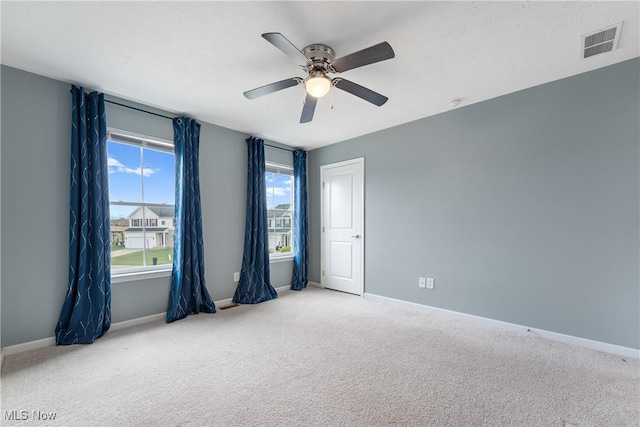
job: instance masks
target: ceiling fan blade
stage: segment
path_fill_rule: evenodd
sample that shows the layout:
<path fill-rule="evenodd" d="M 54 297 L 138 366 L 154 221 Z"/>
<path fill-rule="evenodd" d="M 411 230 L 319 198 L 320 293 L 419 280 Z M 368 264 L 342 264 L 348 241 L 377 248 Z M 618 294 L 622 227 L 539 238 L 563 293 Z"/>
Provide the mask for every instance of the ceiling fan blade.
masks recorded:
<path fill-rule="evenodd" d="M 304 104 L 300 120 L 300 123 L 306 123 L 310 122 L 313 118 L 314 113 L 317 101 L 317 98 L 312 96 L 307 93 Z"/>
<path fill-rule="evenodd" d="M 287 79 L 256 88 L 243 93 L 246 98 L 250 99 L 254 99 L 268 94 L 300 84 L 303 80 L 301 78 L 297 78 L 293 78 Z"/>
<path fill-rule="evenodd" d="M 394 58 L 395 56 L 394 52 L 388 42 L 382 42 L 381 43 L 337 59 L 332 62 L 331 65 L 336 72 L 342 72 L 367 65 L 389 59 Z"/>
<path fill-rule="evenodd" d="M 336 88 L 343 90 L 356 96 L 377 106 L 382 106 L 388 99 L 388 98 L 378 93 L 367 88 L 345 79 L 339 78 L 334 78 L 333 83 Z"/>
<path fill-rule="evenodd" d="M 271 33 L 265 33 L 261 36 L 277 48 L 287 55 L 293 59 L 299 64 L 303 66 L 311 65 L 311 61 L 299 50 L 285 37 L 280 33 L 275 32 Z"/>

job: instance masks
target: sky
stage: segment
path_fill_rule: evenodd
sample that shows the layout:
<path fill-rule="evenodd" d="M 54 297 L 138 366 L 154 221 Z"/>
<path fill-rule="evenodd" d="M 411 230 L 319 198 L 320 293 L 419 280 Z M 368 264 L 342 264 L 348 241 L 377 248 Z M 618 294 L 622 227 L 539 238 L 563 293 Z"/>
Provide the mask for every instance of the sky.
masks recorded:
<path fill-rule="evenodd" d="M 175 204 L 175 174 L 174 155 L 170 153 L 148 149 L 141 150 L 141 148 L 136 146 L 108 141 L 109 196 L 111 201 L 141 201 L 144 183 L 144 201 L 158 203 Z M 121 218 L 132 212 L 135 208 L 124 206 L 116 206 L 112 205 L 110 209 L 111 218 Z"/>
<path fill-rule="evenodd" d="M 268 172 L 267 173 L 266 181 L 267 191 L 267 207 L 268 209 L 280 204 L 292 204 L 293 200 L 291 190 L 292 176 Z"/>
<path fill-rule="evenodd" d="M 175 204 L 175 159 L 172 153 L 147 149 L 142 150 L 136 146 L 108 141 L 109 196 L 111 201 L 127 201 L 138 202 L 142 200 L 142 191 L 144 182 L 144 199 L 146 202 Z M 270 208 L 279 204 L 292 203 L 291 184 L 292 176 L 272 173 L 268 173 L 266 178 L 267 184 L 267 207 Z M 136 207 L 111 205 L 109 215 L 113 218 L 123 218 L 131 213 Z"/>

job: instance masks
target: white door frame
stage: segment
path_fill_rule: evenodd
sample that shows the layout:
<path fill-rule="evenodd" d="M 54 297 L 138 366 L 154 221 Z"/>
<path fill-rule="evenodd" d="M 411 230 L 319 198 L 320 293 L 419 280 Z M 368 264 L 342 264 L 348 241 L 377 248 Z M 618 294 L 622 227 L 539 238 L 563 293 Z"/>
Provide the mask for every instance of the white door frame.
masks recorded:
<path fill-rule="evenodd" d="M 355 164 L 360 164 L 363 172 L 361 186 L 361 198 L 360 202 L 362 207 L 361 219 L 362 228 L 360 240 L 361 245 L 360 270 L 360 296 L 364 298 L 364 291 L 365 273 L 364 269 L 365 249 L 365 240 L 366 236 L 365 229 L 365 191 L 365 158 L 362 157 L 320 166 L 321 177 L 320 182 L 320 190 L 321 198 L 320 202 L 321 214 L 321 285 L 324 289 L 325 282 L 324 275 L 326 260 L 324 254 L 324 243 L 325 237 L 323 232 L 325 223 L 324 212 L 324 191 L 323 187 L 325 172 L 326 169 Z"/>

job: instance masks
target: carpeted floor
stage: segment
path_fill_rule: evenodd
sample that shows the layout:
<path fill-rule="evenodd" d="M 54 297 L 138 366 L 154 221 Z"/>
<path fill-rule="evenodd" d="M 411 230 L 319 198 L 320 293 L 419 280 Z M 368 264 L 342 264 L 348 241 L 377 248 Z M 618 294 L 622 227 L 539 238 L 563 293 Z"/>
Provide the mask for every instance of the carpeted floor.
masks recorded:
<path fill-rule="evenodd" d="M 1 401 L 2 425 L 103 425 L 107 426 L 284 425 L 420 425 L 453 426 L 486 425 L 590 425 L 619 426 L 640 424 L 640 362 L 480 324 L 443 313 L 431 313 L 424 310 L 382 303 L 332 291 L 310 288 L 300 292 L 283 291 L 279 299 L 254 306 L 241 306 L 211 314 L 200 314 L 168 325 L 159 322 L 109 333 L 92 345 L 46 348 L 7 357 L 2 372 Z M 56 419 L 38 420 L 38 415 L 52 417 Z"/>

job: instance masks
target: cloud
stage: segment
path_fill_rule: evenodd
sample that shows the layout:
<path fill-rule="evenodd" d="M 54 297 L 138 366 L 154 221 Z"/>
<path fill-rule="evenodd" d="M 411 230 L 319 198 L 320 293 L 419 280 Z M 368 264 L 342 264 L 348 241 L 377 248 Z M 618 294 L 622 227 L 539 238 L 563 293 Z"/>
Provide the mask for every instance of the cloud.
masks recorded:
<path fill-rule="evenodd" d="M 119 173 L 127 173 L 131 174 L 142 175 L 146 177 L 149 177 L 158 171 L 156 169 L 148 168 L 131 168 L 124 165 L 118 160 L 115 158 L 110 156 L 107 160 L 108 166 L 108 174 Z"/>
<path fill-rule="evenodd" d="M 109 169 L 109 173 L 114 173 L 115 171 L 114 167 L 115 168 L 123 168 L 124 166 L 118 160 L 113 157 L 108 157 L 107 161 Z"/>
<path fill-rule="evenodd" d="M 267 187 L 267 196 L 286 196 L 289 192 L 290 194 L 290 188 L 282 187 Z"/>

